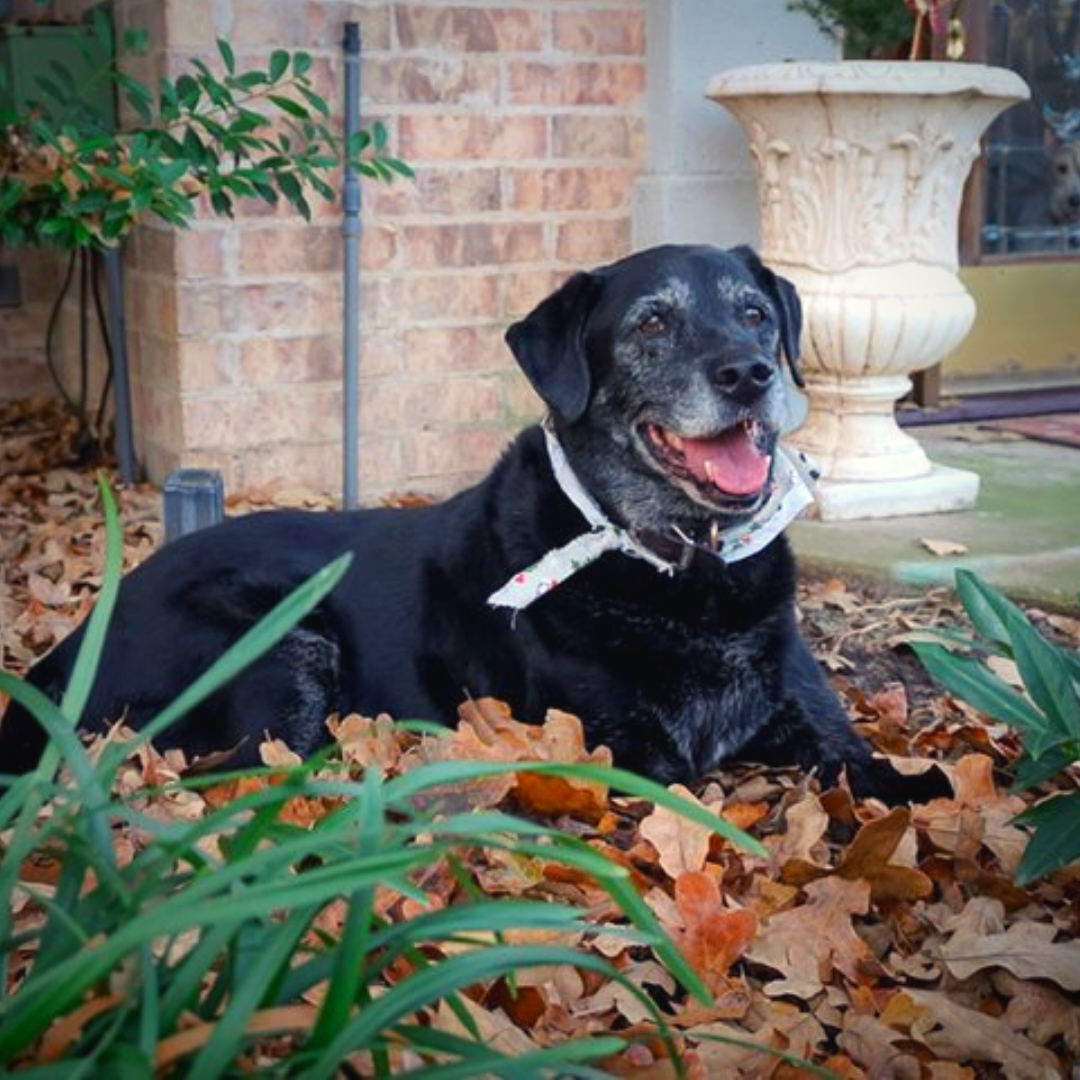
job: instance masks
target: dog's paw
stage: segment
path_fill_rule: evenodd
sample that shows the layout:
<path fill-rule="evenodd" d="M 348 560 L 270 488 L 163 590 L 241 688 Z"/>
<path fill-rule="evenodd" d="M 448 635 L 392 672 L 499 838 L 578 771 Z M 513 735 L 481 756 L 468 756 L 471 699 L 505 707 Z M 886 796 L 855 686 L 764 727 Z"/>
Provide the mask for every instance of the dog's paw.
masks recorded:
<path fill-rule="evenodd" d="M 944 772 L 935 765 L 921 772 L 910 774 L 899 772 L 889 761 L 869 756 L 864 759 L 846 763 L 849 784 L 853 793 L 860 798 L 874 797 L 890 806 L 925 803 L 938 798 L 952 798 L 953 792 L 952 787 Z"/>

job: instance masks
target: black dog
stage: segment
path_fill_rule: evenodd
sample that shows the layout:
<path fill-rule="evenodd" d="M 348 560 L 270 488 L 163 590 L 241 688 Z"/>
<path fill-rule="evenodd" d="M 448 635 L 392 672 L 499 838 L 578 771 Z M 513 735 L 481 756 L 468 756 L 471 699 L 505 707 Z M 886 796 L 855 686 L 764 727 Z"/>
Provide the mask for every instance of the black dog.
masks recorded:
<path fill-rule="evenodd" d="M 869 755 L 797 631 L 793 609 L 794 561 L 778 531 L 803 486 L 776 441 L 787 408 L 780 356 L 785 352 L 796 380 L 801 315 L 794 287 L 765 268 L 750 250 L 668 246 L 649 250 L 593 272 L 577 274 L 507 334 L 511 350 L 550 410 L 549 424 L 522 432 L 487 480 L 440 505 L 421 509 L 324 513 L 272 512 L 234 520 L 170 544 L 125 579 L 84 723 L 91 728 L 122 716 L 136 728 L 153 716 L 289 590 L 341 552 L 354 552 L 352 569 L 333 593 L 276 648 L 169 730 L 159 741 L 198 755 L 239 744 L 236 763 L 254 762 L 265 729 L 306 755 L 326 740 L 325 717 L 345 710 L 448 721 L 466 695 L 503 697 L 521 718 L 539 719 L 549 706 L 580 714 L 590 742 L 610 745 L 618 763 L 666 782 L 695 779 L 731 757 L 816 768 L 829 781 L 846 765 L 854 789 L 894 801 L 936 792 L 933 783 L 905 780 Z M 41 732 L 23 711 L 13 706 L 0 728 L 0 771 L 24 771 L 42 751 Z M 31 681 L 58 698 L 72 667 L 78 632 L 34 668 Z"/>

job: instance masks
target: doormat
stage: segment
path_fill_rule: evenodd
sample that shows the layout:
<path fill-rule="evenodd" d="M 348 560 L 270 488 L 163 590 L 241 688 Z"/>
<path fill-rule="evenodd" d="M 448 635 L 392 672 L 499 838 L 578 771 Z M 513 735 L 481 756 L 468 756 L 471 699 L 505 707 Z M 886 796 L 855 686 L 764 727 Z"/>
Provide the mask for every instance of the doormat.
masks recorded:
<path fill-rule="evenodd" d="M 1019 434 L 1035 440 L 1080 448 L 1080 412 L 1011 418 L 981 423 L 979 427 Z"/>

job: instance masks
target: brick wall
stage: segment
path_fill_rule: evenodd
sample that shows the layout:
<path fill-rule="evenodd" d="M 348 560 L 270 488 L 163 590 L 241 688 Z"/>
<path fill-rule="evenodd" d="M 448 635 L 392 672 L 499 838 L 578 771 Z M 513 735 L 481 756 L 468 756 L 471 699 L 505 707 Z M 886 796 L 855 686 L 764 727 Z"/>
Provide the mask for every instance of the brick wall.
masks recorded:
<path fill-rule="evenodd" d="M 214 37 L 228 37 L 241 64 L 281 47 L 312 52 L 320 91 L 340 109 L 340 44 L 345 20 L 359 20 L 363 37 L 363 111 L 388 125 L 392 148 L 416 168 L 416 182 L 365 187 L 362 271 L 361 494 L 365 500 L 408 488 L 440 494 L 459 488 L 487 469 L 513 431 L 541 410 L 501 344 L 504 330 L 574 269 L 618 257 L 629 249 L 631 191 L 644 162 L 645 0 L 418 0 L 412 3 L 330 0 L 127 0 L 125 19 L 147 28 L 164 49 L 144 62 L 177 72 L 191 56 L 215 57 Z M 178 464 L 221 467 L 231 488 L 311 485 L 337 491 L 341 472 L 341 246 L 337 207 L 317 206 L 314 224 L 306 225 L 287 210 L 244 205 L 232 223 L 204 215 L 188 233 L 142 228 L 127 253 L 130 322 L 140 453 L 157 480 Z"/>

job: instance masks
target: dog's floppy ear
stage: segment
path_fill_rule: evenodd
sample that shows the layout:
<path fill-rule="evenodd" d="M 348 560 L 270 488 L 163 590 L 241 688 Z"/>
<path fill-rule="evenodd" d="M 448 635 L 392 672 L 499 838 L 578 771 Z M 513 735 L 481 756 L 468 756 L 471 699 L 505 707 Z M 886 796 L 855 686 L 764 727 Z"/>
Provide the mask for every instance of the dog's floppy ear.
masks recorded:
<path fill-rule="evenodd" d="M 522 320 L 511 326 L 506 333 L 506 341 L 523 371 L 546 404 L 565 423 L 574 423 L 583 415 L 588 405 L 592 384 L 584 343 L 584 331 L 587 319 L 595 304 L 600 290 L 600 280 L 592 273 L 578 272 Z"/>
<path fill-rule="evenodd" d="M 800 388 L 806 386 L 800 365 L 800 340 L 802 325 L 802 311 L 801 302 L 794 285 L 765 266 L 755 252 L 746 245 L 733 249 L 732 253 L 741 258 L 754 275 L 757 281 L 775 303 L 780 317 L 780 342 L 795 384 Z"/>

